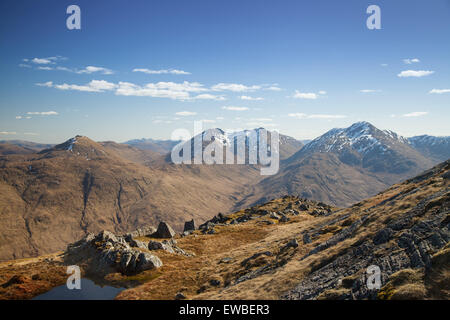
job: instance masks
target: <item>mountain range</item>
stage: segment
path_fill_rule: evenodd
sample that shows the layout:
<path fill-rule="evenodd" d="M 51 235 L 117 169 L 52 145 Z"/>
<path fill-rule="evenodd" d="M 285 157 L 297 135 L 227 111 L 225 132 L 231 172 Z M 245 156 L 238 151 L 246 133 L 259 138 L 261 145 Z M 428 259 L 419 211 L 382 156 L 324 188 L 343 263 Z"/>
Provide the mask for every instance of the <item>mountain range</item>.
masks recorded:
<path fill-rule="evenodd" d="M 185 221 L 193 218 L 200 223 L 220 212 L 227 213 L 262 203 L 288 194 L 325 202 L 339 207 L 347 206 L 374 195 L 395 183 L 413 176 L 448 157 L 448 137 L 424 137 L 404 138 L 391 131 L 383 131 L 366 122 L 361 122 L 344 129 L 334 129 L 306 144 L 288 136 L 280 135 L 280 171 L 274 176 L 262 177 L 257 165 L 174 165 L 167 154 L 177 141 L 133 140 L 125 143 L 95 142 L 86 137 L 78 136 L 58 145 L 41 145 L 20 141 L 0 142 L 0 214 L 3 222 L 0 226 L 0 260 L 28 257 L 56 251 L 87 233 L 106 229 L 115 232 L 127 232 L 145 224 L 154 224 L 161 220 L 170 222 L 176 230 L 181 230 Z M 245 131 L 230 136 L 247 135 Z M 223 139 L 225 131 L 217 129 Z"/>

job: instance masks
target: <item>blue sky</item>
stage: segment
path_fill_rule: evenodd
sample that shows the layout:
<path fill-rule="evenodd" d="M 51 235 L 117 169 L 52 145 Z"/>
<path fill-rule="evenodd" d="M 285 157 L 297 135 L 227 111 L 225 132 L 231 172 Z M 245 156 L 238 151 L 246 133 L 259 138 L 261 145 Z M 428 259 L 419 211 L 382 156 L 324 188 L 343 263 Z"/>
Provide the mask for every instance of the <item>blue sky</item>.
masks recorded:
<path fill-rule="evenodd" d="M 7 0 L 0 3 L 0 139 L 21 139 L 52 143 L 61 142 L 79 133 L 99 141 L 112 140 L 120 142 L 140 137 L 168 139 L 176 128 L 193 129 L 193 120 L 205 120 L 205 127 L 219 127 L 225 129 L 239 129 L 263 126 L 300 139 L 314 138 L 334 127 L 343 127 L 364 119 L 383 129 L 391 129 L 406 136 L 423 134 L 450 135 L 450 0 L 420 1 L 299 1 L 194 1 L 61 1 L 39 1 Z M 81 9 L 81 30 L 68 30 L 66 26 L 66 7 L 76 3 Z M 373 3 L 381 8 L 381 30 L 370 30 L 366 27 L 367 7 Z"/>

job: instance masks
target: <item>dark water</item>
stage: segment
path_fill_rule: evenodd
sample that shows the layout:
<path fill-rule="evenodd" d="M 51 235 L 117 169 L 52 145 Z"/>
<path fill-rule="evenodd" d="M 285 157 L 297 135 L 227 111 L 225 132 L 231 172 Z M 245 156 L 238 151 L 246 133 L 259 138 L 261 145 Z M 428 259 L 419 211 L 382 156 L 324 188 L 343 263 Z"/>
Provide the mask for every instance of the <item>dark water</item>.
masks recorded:
<path fill-rule="evenodd" d="M 88 279 L 82 278 L 81 281 L 81 289 L 77 290 L 78 289 L 69 290 L 65 284 L 54 288 L 47 292 L 38 296 L 34 297 L 33 300 L 112 300 L 120 292 L 126 288 L 117 288 L 109 286 L 101 286 L 97 285 L 92 281 Z"/>

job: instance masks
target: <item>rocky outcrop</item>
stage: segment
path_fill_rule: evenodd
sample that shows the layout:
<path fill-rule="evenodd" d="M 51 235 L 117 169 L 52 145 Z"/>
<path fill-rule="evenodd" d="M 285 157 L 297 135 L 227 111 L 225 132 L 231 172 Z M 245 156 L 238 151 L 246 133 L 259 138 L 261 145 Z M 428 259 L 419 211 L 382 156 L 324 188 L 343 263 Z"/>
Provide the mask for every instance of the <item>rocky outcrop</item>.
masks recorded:
<path fill-rule="evenodd" d="M 307 276 L 293 289 L 283 295 L 283 299 L 315 299 L 319 297 L 326 297 L 334 299 L 373 299 L 377 297 L 378 290 L 368 289 L 367 280 L 370 275 L 367 271 L 368 266 L 377 266 L 381 273 L 381 283 L 385 284 L 389 281 L 392 274 L 405 269 L 419 269 L 426 270 L 430 268 L 433 254 L 447 245 L 450 239 L 450 221 L 449 217 L 450 203 L 449 191 L 444 189 L 421 201 L 409 211 L 388 222 L 385 228 L 378 231 L 370 238 L 363 241 L 356 241 L 352 246 L 341 248 L 341 253 L 319 261 L 312 265 L 311 273 Z M 360 218 L 328 240 L 318 245 L 302 258 L 305 258 L 339 244 L 358 233 L 362 225 L 367 221 L 373 220 L 378 217 L 369 215 Z M 304 238 L 305 243 L 310 240 Z"/>
<path fill-rule="evenodd" d="M 162 267 L 162 262 L 158 257 L 148 252 L 144 252 L 136 248 L 145 247 L 142 242 L 135 240 L 129 235 L 125 237 L 116 235 L 108 231 L 103 231 L 96 235 L 89 234 L 79 241 L 69 245 L 65 253 L 65 260 L 72 262 L 79 262 L 86 265 L 87 269 L 96 273 L 107 273 L 113 271 L 120 272 L 127 275 L 134 274 L 147 270 Z"/>

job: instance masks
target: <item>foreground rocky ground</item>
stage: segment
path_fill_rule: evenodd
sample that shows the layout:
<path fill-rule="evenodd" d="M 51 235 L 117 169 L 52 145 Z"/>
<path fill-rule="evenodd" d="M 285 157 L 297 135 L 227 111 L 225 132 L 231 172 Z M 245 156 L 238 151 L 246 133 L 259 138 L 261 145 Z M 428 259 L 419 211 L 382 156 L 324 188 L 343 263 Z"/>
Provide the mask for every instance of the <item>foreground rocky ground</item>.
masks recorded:
<path fill-rule="evenodd" d="M 175 234 L 168 224 L 162 223 L 157 228 L 147 227 L 125 235 L 117 235 L 106 231 L 95 235 L 89 235 L 68 247 L 66 251 L 46 257 L 7 262 L 0 265 L 0 297 L 4 299 L 29 298 L 66 281 L 65 264 L 79 264 L 85 275 L 99 283 L 127 287 L 115 299 L 427 299 L 450 299 L 450 217 L 449 163 L 448 161 L 417 177 L 396 185 L 374 197 L 344 209 L 331 207 L 325 204 L 292 197 L 285 197 L 225 216 L 220 215 L 196 228 L 193 221 L 187 222 L 184 234 Z M 381 289 L 368 289 L 368 266 L 377 266 L 381 272 Z"/>

